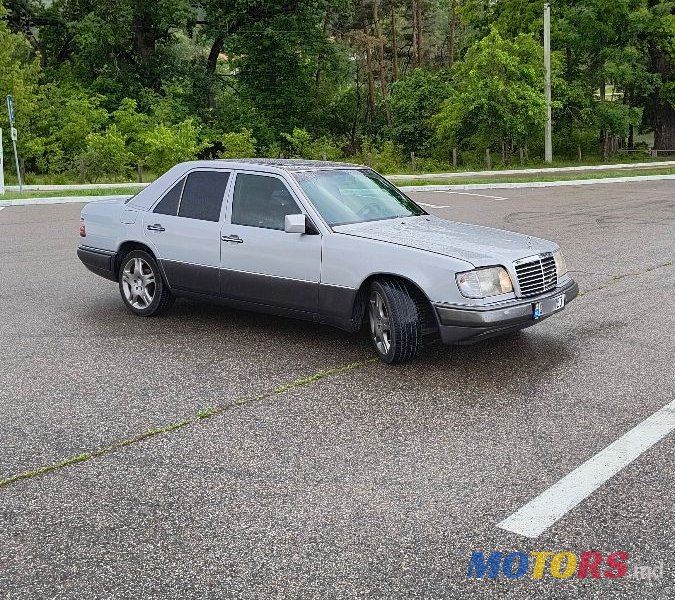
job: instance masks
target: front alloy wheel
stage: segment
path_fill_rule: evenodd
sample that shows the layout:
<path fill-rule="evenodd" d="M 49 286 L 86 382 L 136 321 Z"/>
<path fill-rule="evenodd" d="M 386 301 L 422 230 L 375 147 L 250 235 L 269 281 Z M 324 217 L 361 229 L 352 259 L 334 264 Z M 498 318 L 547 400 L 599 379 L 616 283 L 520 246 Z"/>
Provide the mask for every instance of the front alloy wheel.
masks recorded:
<path fill-rule="evenodd" d="M 383 297 L 376 289 L 371 292 L 369 307 L 369 317 L 371 333 L 374 344 L 379 354 L 386 355 L 389 353 L 391 346 L 391 324 Z"/>
<path fill-rule="evenodd" d="M 368 315 L 371 338 L 378 356 L 385 362 L 391 364 L 412 360 L 416 355 L 421 345 L 422 339 L 422 328 L 418 309 L 409 285 L 402 280 L 391 278 L 382 278 L 373 282 L 370 289 L 368 309 Z"/>

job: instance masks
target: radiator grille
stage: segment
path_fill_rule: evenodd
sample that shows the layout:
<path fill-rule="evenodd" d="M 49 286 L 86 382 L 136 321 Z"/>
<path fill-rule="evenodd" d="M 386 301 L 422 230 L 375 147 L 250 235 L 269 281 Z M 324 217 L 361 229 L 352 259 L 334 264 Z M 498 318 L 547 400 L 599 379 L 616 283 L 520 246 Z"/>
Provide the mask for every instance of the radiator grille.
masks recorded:
<path fill-rule="evenodd" d="M 555 288 L 557 283 L 557 276 L 555 262 L 553 256 L 549 254 L 544 254 L 530 261 L 518 264 L 515 267 L 521 297 L 525 297 L 536 296 L 551 290 Z"/>

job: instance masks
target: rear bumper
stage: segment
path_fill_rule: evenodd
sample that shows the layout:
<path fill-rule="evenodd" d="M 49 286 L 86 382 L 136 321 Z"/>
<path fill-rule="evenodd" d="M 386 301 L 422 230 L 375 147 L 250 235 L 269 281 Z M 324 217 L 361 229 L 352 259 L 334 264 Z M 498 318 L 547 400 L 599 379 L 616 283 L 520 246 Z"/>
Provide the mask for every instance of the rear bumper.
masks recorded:
<path fill-rule="evenodd" d="M 113 281 L 117 281 L 117 273 L 115 272 L 116 258 L 117 254 L 116 252 L 97 249 L 86 246 L 78 246 L 77 253 L 78 257 L 87 269 L 100 276 Z"/>
<path fill-rule="evenodd" d="M 464 344 L 477 342 L 481 340 L 528 327 L 534 325 L 559 312 L 563 309 L 537 319 L 533 319 L 533 305 L 537 302 L 563 294 L 565 295 L 565 306 L 577 296 L 579 291 L 577 283 L 572 279 L 552 291 L 537 297 L 525 299 L 515 299 L 496 306 L 473 307 L 438 305 L 434 306 L 438 318 L 440 335 L 443 342 L 447 344 Z"/>

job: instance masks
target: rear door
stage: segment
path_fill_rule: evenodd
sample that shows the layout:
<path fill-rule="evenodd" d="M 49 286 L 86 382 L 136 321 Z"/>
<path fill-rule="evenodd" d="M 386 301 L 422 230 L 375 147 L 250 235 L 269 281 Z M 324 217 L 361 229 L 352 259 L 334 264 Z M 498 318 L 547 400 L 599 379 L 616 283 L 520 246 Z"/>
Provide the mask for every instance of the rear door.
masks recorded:
<path fill-rule="evenodd" d="M 150 212 L 144 213 L 143 228 L 145 236 L 157 252 L 170 286 L 176 289 L 218 296 L 220 289 L 220 259 L 222 218 L 224 214 L 224 198 L 232 172 L 217 170 L 196 170 L 189 173 L 169 189 Z"/>
<path fill-rule="evenodd" d="M 250 301 L 266 305 L 314 313 L 318 312 L 318 294 L 321 264 L 321 235 L 317 233 L 296 234 L 284 232 L 285 215 L 305 213 L 301 203 L 281 176 L 268 173 L 237 172 L 230 206 L 223 230 L 221 257 L 221 287 L 223 295 L 234 299 Z"/>

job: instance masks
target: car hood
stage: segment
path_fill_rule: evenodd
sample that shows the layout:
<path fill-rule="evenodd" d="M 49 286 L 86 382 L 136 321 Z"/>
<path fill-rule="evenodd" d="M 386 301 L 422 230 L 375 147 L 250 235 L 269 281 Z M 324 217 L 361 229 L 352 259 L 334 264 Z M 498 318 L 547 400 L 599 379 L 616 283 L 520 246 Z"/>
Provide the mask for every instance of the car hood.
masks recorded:
<path fill-rule="evenodd" d="M 332 228 L 336 233 L 397 244 L 452 257 L 472 263 L 475 267 L 492 265 L 515 260 L 543 252 L 552 252 L 559 247 L 553 242 L 513 232 L 482 226 L 449 221 L 430 215 L 393 219 L 337 226 Z"/>

